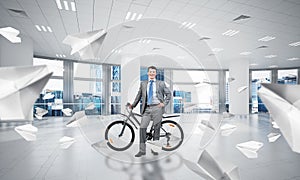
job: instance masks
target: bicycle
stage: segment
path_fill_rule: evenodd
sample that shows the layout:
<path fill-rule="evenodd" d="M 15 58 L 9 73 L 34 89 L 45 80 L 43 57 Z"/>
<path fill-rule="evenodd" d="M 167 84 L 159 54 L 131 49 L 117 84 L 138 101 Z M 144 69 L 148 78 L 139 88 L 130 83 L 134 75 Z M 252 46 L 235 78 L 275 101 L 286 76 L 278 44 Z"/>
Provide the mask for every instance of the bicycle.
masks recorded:
<path fill-rule="evenodd" d="M 120 113 L 122 117 L 123 115 L 123 120 L 118 120 L 111 123 L 107 126 L 105 133 L 105 139 L 107 142 L 108 147 L 114 150 L 119 151 L 123 151 L 129 148 L 133 144 L 135 137 L 135 133 L 133 128 L 138 129 L 137 125 L 140 126 L 140 123 L 135 116 L 142 117 L 142 115 L 133 112 L 129 107 L 129 102 L 127 105 L 125 105 L 128 115 Z M 182 144 L 184 137 L 183 131 L 180 125 L 176 122 L 172 120 L 163 120 L 161 124 L 160 137 L 160 141 L 162 145 L 162 150 L 167 151 L 172 151 L 178 148 Z M 152 122 L 151 130 L 147 132 L 146 141 L 151 140 L 153 137 L 154 128 Z M 164 115 L 163 119 L 171 118 L 175 117 L 179 117 L 181 115 Z"/>

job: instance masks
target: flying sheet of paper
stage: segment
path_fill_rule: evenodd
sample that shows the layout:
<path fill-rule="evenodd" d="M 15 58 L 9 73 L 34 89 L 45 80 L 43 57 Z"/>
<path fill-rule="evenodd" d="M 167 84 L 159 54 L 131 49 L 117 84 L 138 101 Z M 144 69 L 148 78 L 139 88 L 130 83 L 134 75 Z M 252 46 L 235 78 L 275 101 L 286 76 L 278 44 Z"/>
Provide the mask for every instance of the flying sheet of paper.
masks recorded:
<path fill-rule="evenodd" d="M 201 120 L 200 129 L 202 125 L 204 128 L 206 127 L 214 131 L 215 131 L 215 128 L 214 127 L 209 120 Z"/>
<path fill-rule="evenodd" d="M 281 135 L 282 134 L 276 133 L 271 133 L 267 135 L 269 142 L 275 142 Z"/>
<path fill-rule="evenodd" d="M 263 145 L 263 143 L 255 141 L 250 141 L 242 143 L 236 145 L 236 148 L 243 154 L 248 158 L 257 158 L 258 156 L 257 152 Z"/>
<path fill-rule="evenodd" d="M 220 127 L 222 137 L 223 136 L 228 136 L 234 132 L 237 128 L 237 126 L 235 125 L 229 124 L 225 124 Z"/>
<path fill-rule="evenodd" d="M 86 119 L 86 116 L 85 111 L 78 111 L 74 113 L 70 120 L 66 125 L 66 127 L 77 127 L 79 126 L 78 121 L 82 119 Z"/>
<path fill-rule="evenodd" d="M 238 93 L 242 93 L 241 92 L 246 90 L 248 87 L 249 86 L 243 86 L 241 87 L 240 87 L 237 89 Z"/>
<path fill-rule="evenodd" d="M 73 111 L 69 108 L 66 108 L 61 110 L 65 116 L 71 116 Z"/>
<path fill-rule="evenodd" d="M 279 127 L 277 123 L 273 121 L 272 123 L 272 127 L 276 129 L 279 129 Z"/>
<path fill-rule="evenodd" d="M 43 88 L 47 83 L 52 74 L 48 69 L 46 65 L 41 66 L 7 67 L 0 67 L 0 83 L 6 86 L 0 86 L 0 118 L 2 121 L 17 120 L 33 120 L 32 112 L 32 108 L 36 100 L 39 96 Z"/>
<path fill-rule="evenodd" d="M 215 158 L 209 154 L 206 150 L 204 150 L 196 163 L 186 159 L 183 159 L 184 164 L 191 170 L 203 178 L 207 180 L 225 179 L 238 180 L 239 178 L 239 174 L 236 166 L 232 167 L 233 166 L 228 164 L 230 163 L 223 162 L 222 165 L 218 162 L 217 162 Z"/>
<path fill-rule="evenodd" d="M 223 118 L 229 118 L 234 117 L 234 114 L 232 114 L 227 112 L 223 112 Z"/>
<path fill-rule="evenodd" d="M 99 30 L 91 31 L 83 33 L 68 35 L 63 41 L 64 44 L 70 45 L 72 49 L 71 54 L 72 55 L 77 52 L 78 52 L 82 59 L 95 59 L 103 41 L 106 35 L 106 31 L 102 29 Z"/>
<path fill-rule="evenodd" d="M 51 93 L 46 93 L 43 98 L 43 100 L 51 99 L 55 97 L 55 95 Z"/>
<path fill-rule="evenodd" d="M 95 104 L 92 102 L 90 102 L 85 108 L 85 110 L 93 110 L 95 108 Z"/>
<path fill-rule="evenodd" d="M 300 123 L 299 119 L 300 115 L 300 109 L 295 105 L 300 99 L 300 85 L 282 84 L 272 84 L 262 83 L 260 88 L 258 94 L 262 100 L 269 112 L 274 122 L 272 123 L 274 128 L 280 128 L 281 133 L 289 145 L 291 149 L 295 152 L 300 153 L 300 141 L 298 140 L 300 136 Z"/>
<path fill-rule="evenodd" d="M 75 139 L 71 137 L 65 136 L 61 138 L 60 137 L 59 144 L 60 142 L 60 147 L 63 149 L 68 149 L 75 141 Z"/>
<path fill-rule="evenodd" d="M 21 39 L 20 37 L 16 37 L 19 35 L 20 31 L 14 28 L 10 27 L 6 27 L 4 28 L 0 28 L 0 34 L 8 40 L 13 43 L 21 43 Z"/>
<path fill-rule="evenodd" d="M 15 131 L 27 141 L 36 141 L 36 133 L 38 132 L 38 128 L 35 127 L 30 124 L 28 124 L 24 125 L 15 127 Z"/>

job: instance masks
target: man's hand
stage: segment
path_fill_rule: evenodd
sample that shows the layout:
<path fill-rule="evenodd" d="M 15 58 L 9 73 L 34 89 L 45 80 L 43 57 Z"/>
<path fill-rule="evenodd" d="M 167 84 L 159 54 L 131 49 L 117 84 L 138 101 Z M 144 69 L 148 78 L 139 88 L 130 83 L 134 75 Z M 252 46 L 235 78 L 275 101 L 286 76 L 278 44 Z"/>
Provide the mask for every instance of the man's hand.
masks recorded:
<path fill-rule="evenodd" d="M 133 109 L 132 104 L 129 104 L 128 107 L 129 109 Z"/>
<path fill-rule="evenodd" d="M 165 106 L 164 103 L 159 103 L 158 106 L 159 107 L 161 108 Z"/>

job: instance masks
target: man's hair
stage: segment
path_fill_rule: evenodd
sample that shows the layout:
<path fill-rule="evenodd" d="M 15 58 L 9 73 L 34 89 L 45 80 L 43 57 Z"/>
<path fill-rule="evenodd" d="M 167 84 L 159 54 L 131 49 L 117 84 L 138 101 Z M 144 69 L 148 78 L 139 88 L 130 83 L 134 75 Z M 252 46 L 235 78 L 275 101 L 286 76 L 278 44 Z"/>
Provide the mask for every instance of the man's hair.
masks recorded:
<path fill-rule="evenodd" d="M 157 72 L 157 68 L 154 66 L 149 66 L 147 70 L 149 72 L 150 69 L 155 69 Z"/>

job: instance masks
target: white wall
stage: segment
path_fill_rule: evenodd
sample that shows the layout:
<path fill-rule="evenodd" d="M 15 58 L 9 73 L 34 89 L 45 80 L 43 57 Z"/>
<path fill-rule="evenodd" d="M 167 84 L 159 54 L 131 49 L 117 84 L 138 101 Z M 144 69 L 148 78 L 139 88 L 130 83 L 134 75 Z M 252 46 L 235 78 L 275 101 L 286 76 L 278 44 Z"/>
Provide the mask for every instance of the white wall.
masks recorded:
<path fill-rule="evenodd" d="M 237 59 L 231 61 L 229 67 L 229 77 L 233 77 L 235 80 L 229 83 L 229 112 L 235 114 L 242 115 L 249 114 L 249 60 L 247 59 Z M 243 86 L 247 86 L 248 88 L 239 93 L 238 89 Z"/>
<path fill-rule="evenodd" d="M 7 66 L 24 66 L 33 65 L 33 47 L 32 40 L 24 35 L 20 35 L 22 42 L 20 43 L 12 43 L 2 36 L 0 34 L 0 67 Z"/>

